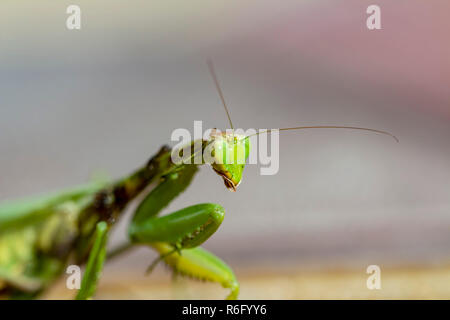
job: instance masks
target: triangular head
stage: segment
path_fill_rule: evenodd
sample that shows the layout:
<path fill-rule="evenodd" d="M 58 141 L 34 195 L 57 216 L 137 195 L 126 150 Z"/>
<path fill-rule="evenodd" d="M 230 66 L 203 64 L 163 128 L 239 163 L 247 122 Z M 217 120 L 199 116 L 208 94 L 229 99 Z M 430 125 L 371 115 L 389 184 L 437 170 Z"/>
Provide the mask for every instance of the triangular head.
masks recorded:
<path fill-rule="evenodd" d="M 232 133 L 222 133 L 214 130 L 211 134 L 208 145 L 211 149 L 212 162 L 211 165 L 215 172 L 223 178 L 225 186 L 231 191 L 236 191 L 237 186 L 240 184 L 245 164 L 250 152 L 250 144 L 249 137 Z"/>

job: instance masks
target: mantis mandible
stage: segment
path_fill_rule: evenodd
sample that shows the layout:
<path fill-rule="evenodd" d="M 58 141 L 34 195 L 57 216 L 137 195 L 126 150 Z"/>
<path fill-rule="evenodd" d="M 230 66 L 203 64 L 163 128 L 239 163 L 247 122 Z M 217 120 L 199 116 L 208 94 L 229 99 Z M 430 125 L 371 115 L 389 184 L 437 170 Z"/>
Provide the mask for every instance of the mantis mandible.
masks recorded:
<path fill-rule="evenodd" d="M 239 284 L 231 268 L 222 260 L 199 246 L 215 233 L 223 220 L 225 211 L 221 205 L 210 203 L 197 204 L 163 216 L 157 216 L 170 202 L 188 187 L 199 167 L 206 163 L 196 164 L 174 163 L 171 159 L 171 149 L 164 145 L 146 164 L 129 175 L 111 183 L 103 182 L 93 182 L 68 190 L 53 194 L 5 203 L 0 206 L 0 294 L 12 298 L 34 298 L 50 286 L 64 271 L 69 262 L 87 265 L 76 299 L 89 299 L 94 296 L 104 262 L 130 248 L 140 245 L 149 246 L 158 252 L 159 257 L 149 268 L 149 272 L 161 260 L 175 273 L 217 283 L 230 290 L 227 299 L 237 299 L 239 291 Z M 201 150 L 211 146 L 213 151 L 220 147 L 230 148 L 243 157 L 244 162 L 224 163 L 219 162 L 210 164 L 214 172 L 221 176 L 228 190 L 235 191 L 240 182 L 250 148 L 249 136 L 242 136 L 232 133 L 212 133 L 210 138 L 201 141 Z M 129 242 L 108 254 L 106 250 L 108 234 L 115 222 L 130 203 L 153 183 L 157 185 L 145 195 L 135 211 L 128 229 Z M 338 128 L 370 131 L 394 136 L 387 132 L 368 128 L 337 126 L 309 126 L 278 129 L 282 131 L 321 128 Z M 228 109 L 211 62 L 208 60 L 208 67 L 225 110 L 232 130 L 234 129 Z"/>

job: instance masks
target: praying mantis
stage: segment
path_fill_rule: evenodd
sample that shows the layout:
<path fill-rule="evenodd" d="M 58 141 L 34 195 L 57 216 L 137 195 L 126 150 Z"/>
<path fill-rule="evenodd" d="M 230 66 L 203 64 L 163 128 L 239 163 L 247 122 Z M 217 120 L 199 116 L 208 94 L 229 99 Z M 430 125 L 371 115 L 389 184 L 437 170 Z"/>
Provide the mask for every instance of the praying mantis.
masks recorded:
<path fill-rule="evenodd" d="M 144 165 L 129 175 L 110 183 L 97 181 L 57 193 L 4 203 L 0 207 L 0 297 L 32 299 L 36 297 L 45 290 L 62 274 L 69 263 L 87 264 L 76 299 L 90 299 L 94 297 L 104 262 L 136 246 L 149 246 L 160 255 L 149 268 L 150 272 L 159 260 L 164 262 L 174 273 L 217 283 L 230 290 L 227 299 L 237 299 L 240 287 L 234 271 L 223 261 L 200 246 L 213 235 L 223 221 L 225 212 L 221 205 L 210 203 L 197 204 L 162 216 L 158 215 L 171 201 L 187 189 L 200 166 L 207 164 L 222 178 L 227 189 L 235 191 L 241 181 L 245 163 L 250 151 L 249 136 L 235 134 L 229 112 L 212 64 L 209 60 L 208 66 L 231 127 L 232 133 L 212 133 L 209 139 L 200 140 L 201 152 L 209 148 L 218 161 L 211 163 L 188 164 L 172 161 L 172 150 L 165 145 Z M 109 253 L 107 251 L 108 234 L 127 207 L 137 197 L 144 199 L 138 204 L 128 228 L 128 242 Z M 394 136 L 387 132 L 368 128 L 337 126 L 309 126 L 277 129 L 281 131 L 317 128 L 337 128 L 363 130 Z M 219 149 L 227 149 L 236 154 L 239 161 L 227 163 L 218 154 Z M 156 185 L 150 192 L 147 187 L 152 184 Z M 188 147 L 194 147 L 194 141 Z"/>

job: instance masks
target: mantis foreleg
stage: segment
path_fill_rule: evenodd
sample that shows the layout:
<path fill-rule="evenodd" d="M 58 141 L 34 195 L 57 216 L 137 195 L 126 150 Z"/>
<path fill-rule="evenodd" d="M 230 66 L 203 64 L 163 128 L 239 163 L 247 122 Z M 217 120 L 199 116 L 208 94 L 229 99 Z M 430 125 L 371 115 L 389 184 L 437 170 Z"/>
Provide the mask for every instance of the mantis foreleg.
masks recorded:
<path fill-rule="evenodd" d="M 231 293 L 226 298 L 232 300 L 237 299 L 239 292 L 239 284 L 231 268 L 226 263 L 216 256 L 201 247 L 181 250 L 181 254 L 177 252 L 166 256 L 164 260 L 167 265 L 171 267 L 174 272 L 198 279 L 219 283 L 225 288 L 231 289 Z M 172 247 L 165 243 L 153 243 L 152 247 L 156 249 L 162 255 L 171 251 Z"/>
<path fill-rule="evenodd" d="M 158 213 L 189 185 L 197 169 L 195 165 L 187 165 L 181 167 L 175 172 L 168 175 L 142 202 L 136 211 L 129 229 L 130 240 L 136 244 L 148 244 L 160 253 L 161 259 L 175 272 L 195 278 L 219 283 L 224 287 L 233 290 L 227 298 L 236 299 L 239 291 L 239 285 L 232 270 L 221 260 L 205 250 L 198 247 L 212 235 L 220 225 L 224 217 L 224 210 L 220 205 L 208 203 L 195 205 L 182 209 L 162 217 L 157 217 Z"/>

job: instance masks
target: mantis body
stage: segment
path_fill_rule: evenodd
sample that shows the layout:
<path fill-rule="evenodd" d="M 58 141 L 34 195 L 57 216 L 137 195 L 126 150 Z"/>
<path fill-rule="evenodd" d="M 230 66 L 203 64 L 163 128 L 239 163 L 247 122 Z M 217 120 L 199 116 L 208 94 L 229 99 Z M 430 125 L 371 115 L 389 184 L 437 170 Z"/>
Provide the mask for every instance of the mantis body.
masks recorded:
<path fill-rule="evenodd" d="M 170 202 L 187 188 L 201 165 L 206 163 L 188 164 L 172 161 L 170 148 L 164 145 L 147 163 L 130 175 L 111 183 L 92 183 L 55 194 L 7 203 L 0 206 L 0 293 L 15 298 L 31 298 L 37 296 L 62 274 L 70 260 L 77 264 L 87 263 L 77 299 L 89 299 L 94 295 L 103 264 L 107 258 L 106 247 L 108 233 L 127 206 L 151 184 L 155 183 L 156 187 L 145 195 L 135 211 L 128 229 L 129 243 L 124 248 L 145 244 L 158 252 L 161 259 L 176 273 L 198 279 L 215 282 L 230 290 L 227 299 L 237 299 L 239 291 L 239 284 L 231 268 L 223 261 L 211 253 L 200 247 L 219 227 L 224 218 L 224 209 L 219 204 L 205 203 L 190 206 L 163 216 L 158 215 Z M 228 148 L 238 155 L 237 161 L 229 164 L 219 161 L 210 165 L 222 179 L 229 190 L 235 191 L 240 182 L 250 148 L 249 137 L 233 134 L 213 134 L 209 139 L 200 141 L 201 153 L 209 146 L 213 156 L 218 148 Z M 210 69 L 232 127 L 231 119 L 211 64 Z M 342 128 L 359 129 L 385 133 L 377 130 L 361 128 L 328 126 L 320 128 Z M 294 130 L 319 127 L 294 127 L 279 130 Z"/>

